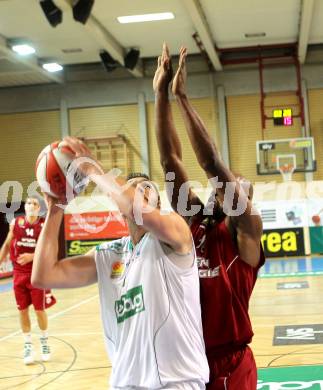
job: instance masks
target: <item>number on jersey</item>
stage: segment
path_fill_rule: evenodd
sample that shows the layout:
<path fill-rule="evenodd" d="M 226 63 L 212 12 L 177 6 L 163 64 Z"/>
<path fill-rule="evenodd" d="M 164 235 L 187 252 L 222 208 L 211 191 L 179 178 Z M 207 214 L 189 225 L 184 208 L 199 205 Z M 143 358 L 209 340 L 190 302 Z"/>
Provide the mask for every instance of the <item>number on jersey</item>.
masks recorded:
<path fill-rule="evenodd" d="M 34 233 L 34 229 L 31 229 L 27 228 L 26 231 L 27 236 L 33 237 Z"/>

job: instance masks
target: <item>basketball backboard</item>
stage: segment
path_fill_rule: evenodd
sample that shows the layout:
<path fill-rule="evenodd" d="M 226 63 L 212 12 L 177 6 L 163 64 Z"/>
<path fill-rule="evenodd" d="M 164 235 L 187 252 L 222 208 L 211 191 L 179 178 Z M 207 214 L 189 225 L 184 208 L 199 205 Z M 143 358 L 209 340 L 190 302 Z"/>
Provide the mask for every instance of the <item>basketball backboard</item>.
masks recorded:
<path fill-rule="evenodd" d="M 312 172 L 316 170 L 316 164 L 314 146 L 314 141 L 312 137 L 305 137 L 301 138 L 281 139 L 272 140 L 258 141 L 256 142 L 257 154 L 257 173 L 260 175 L 281 174 L 283 169 L 291 168 L 295 172 Z"/>

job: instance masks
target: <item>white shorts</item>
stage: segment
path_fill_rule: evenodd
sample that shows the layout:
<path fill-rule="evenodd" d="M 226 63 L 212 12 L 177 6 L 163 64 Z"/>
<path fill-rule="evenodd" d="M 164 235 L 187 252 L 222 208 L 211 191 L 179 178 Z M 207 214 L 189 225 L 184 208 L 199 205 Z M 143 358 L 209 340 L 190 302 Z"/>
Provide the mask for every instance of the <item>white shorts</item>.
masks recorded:
<path fill-rule="evenodd" d="M 205 383 L 201 381 L 189 381 L 185 382 L 182 382 L 169 384 L 161 389 L 167 389 L 172 390 L 170 389 L 183 390 L 201 390 L 205 389 Z"/>
<path fill-rule="evenodd" d="M 163 387 L 158 388 L 158 390 L 163 390 L 161 389 L 170 390 L 204 390 L 205 388 L 205 383 L 202 381 L 189 381 L 185 382 L 178 382 L 170 383 L 167 385 Z M 110 389 L 111 390 L 152 390 L 151 388 L 135 387 L 115 387 Z"/>

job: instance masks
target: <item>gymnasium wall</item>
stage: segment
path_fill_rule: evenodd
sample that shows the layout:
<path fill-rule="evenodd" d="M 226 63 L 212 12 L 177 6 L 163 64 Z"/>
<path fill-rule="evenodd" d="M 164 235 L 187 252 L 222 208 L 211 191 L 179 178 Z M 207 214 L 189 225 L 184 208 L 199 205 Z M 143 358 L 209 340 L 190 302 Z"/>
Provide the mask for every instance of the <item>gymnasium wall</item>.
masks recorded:
<path fill-rule="evenodd" d="M 141 171 L 140 146 L 139 119 L 138 106 L 134 104 L 129 105 L 108 106 L 87 108 L 69 109 L 70 134 L 79 137 L 103 137 L 119 135 L 120 134 L 126 136 L 128 147 L 128 159 L 130 167 L 134 171 Z"/>
<path fill-rule="evenodd" d="M 119 134 L 123 134 L 127 139 L 129 147 L 129 161 L 130 171 L 141 172 L 140 147 L 139 116 L 137 105 L 119 105 L 113 106 L 73 109 L 69 110 L 70 131 L 71 135 L 81 137 L 101 137 Z M 196 163 L 196 159 L 185 131 L 184 123 L 176 103 L 173 100 L 172 107 L 174 122 L 183 146 L 183 159 L 189 175 L 190 180 L 200 181 L 204 186 L 207 182 L 205 175 Z M 154 107 L 154 103 L 148 102 L 146 105 L 146 109 L 148 137 L 148 147 L 150 159 L 150 171 L 152 180 L 156 181 L 162 188 L 164 180 L 163 174 L 160 164 L 160 160 L 155 133 Z M 213 99 L 192 99 L 193 106 L 198 111 L 211 134 L 218 143 L 219 138 L 218 134 L 217 105 Z"/>
<path fill-rule="evenodd" d="M 231 169 L 241 173 L 254 182 L 273 181 L 281 182 L 283 178 L 279 175 L 257 175 L 255 146 L 256 140 L 301 137 L 301 129 L 300 119 L 295 119 L 292 127 L 275 127 L 271 121 L 266 121 L 266 128 L 263 136 L 261 127 L 260 104 L 260 96 L 255 94 L 240 96 L 226 96 L 227 108 L 228 132 Z M 138 109 L 136 104 L 131 105 L 124 105 L 70 109 L 69 114 L 71 134 L 84 137 L 123 134 L 128 138 L 130 150 L 130 166 L 133 171 L 141 171 L 140 152 L 140 141 Z M 308 90 L 309 100 L 310 128 L 315 141 L 316 154 L 318 161 L 318 171 L 314 173 L 314 179 L 319 181 L 323 176 L 323 162 L 321 158 L 323 150 L 323 114 L 321 109 L 323 96 L 323 89 Z M 205 176 L 197 164 L 186 133 L 181 115 L 176 104 L 172 102 L 173 117 L 182 145 L 189 145 L 183 149 L 183 158 L 191 180 L 198 181 L 205 185 Z M 147 102 L 146 106 L 147 114 L 147 125 L 151 176 L 153 180 L 160 184 L 163 182 L 163 176 L 159 161 L 159 154 L 155 135 L 154 120 L 154 102 Z M 193 105 L 201 116 L 207 128 L 220 146 L 220 139 L 216 99 L 208 98 L 192 99 Z M 270 106 L 289 103 L 297 113 L 297 99 L 295 93 L 286 95 L 270 96 L 266 97 L 266 105 Z M 304 181 L 304 174 L 298 173 L 293 176 L 296 181 Z M 267 108 L 266 113 L 270 114 L 271 108 Z"/>
<path fill-rule="evenodd" d="M 2 131 L 2 141 L 0 147 L 0 154 L 15 163 L 9 165 L 6 169 L 2 169 L 0 174 L 1 182 L 9 180 L 17 180 L 21 182 L 25 190 L 34 179 L 34 163 L 41 149 L 46 145 L 54 140 L 61 138 L 60 131 L 60 123 L 59 110 L 34 113 L 20 113 L 5 115 L 0 115 L 0 123 Z M 131 105 L 124 105 L 69 109 L 69 118 L 70 134 L 79 137 L 102 137 L 123 134 L 127 138 L 129 154 L 129 165 L 131 171 L 141 171 L 139 119 L 138 106 L 133 104 Z M 183 148 L 183 159 L 189 175 L 190 180 L 198 181 L 204 186 L 208 180 L 198 165 L 185 130 L 184 123 L 176 103 L 172 102 L 174 120 Z M 159 161 L 159 154 L 155 135 L 154 114 L 154 103 L 149 102 L 146 104 L 147 114 L 148 144 L 152 179 L 162 186 L 164 180 Z M 219 136 L 217 112 L 217 104 L 215 100 L 207 98 L 205 99 L 193 99 L 192 104 L 201 116 L 207 128 L 219 144 Z M 18 144 L 17 139 L 22 140 Z M 8 149 L 8 143 L 12 146 Z"/>
<path fill-rule="evenodd" d="M 186 132 L 183 119 L 175 101 L 172 101 L 171 104 L 174 122 L 182 147 L 183 157 L 183 161 L 189 177 L 189 180 L 200 182 L 204 187 L 207 182 L 207 178 L 197 163 L 197 161 Z M 152 180 L 156 181 L 163 189 L 164 176 L 160 164 L 160 158 L 155 133 L 155 111 L 153 102 L 149 102 L 147 105 L 147 121 L 149 145 L 150 167 Z M 203 99 L 192 99 L 192 104 L 195 110 L 198 112 L 212 137 L 219 144 L 219 131 L 217 109 L 217 101 L 208 97 Z"/>
<path fill-rule="evenodd" d="M 63 101 L 67 106 L 71 134 L 81 136 L 114 134 L 120 130 L 129 138 L 132 169 L 141 170 L 139 155 L 140 145 L 138 102 L 138 93 L 144 93 L 146 101 L 148 142 L 152 176 L 158 183 L 162 180 L 162 176 L 154 133 L 154 115 L 153 102 L 154 98 L 150 78 L 138 79 L 130 78 L 122 80 L 106 80 L 91 82 L 80 81 L 61 85 L 51 85 L 0 89 L 0 120 L 2 139 L 0 151 L 4 158 L 17 159 L 17 167 L 2 167 L 0 174 L 1 181 L 17 177 L 25 183 L 30 181 L 28 175 L 33 176 L 32 166 L 35 158 L 28 158 L 27 168 L 22 162 L 21 155 L 27 155 L 22 145 L 20 150 L 16 145 L 9 151 L 6 146 L 10 139 L 16 139 L 15 133 L 21 138 L 20 129 L 30 128 L 30 119 L 37 115 L 40 119 L 34 120 L 36 141 L 39 146 L 36 153 L 28 152 L 28 155 L 37 155 L 39 148 L 54 139 L 61 137 L 59 111 Z M 281 180 L 280 176 L 257 176 L 256 169 L 255 141 L 262 139 L 259 100 L 259 77 L 256 69 L 249 70 L 229 70 L 225 72 L 190 74 L 188 80 L 188 93 L 200 114 L 215 138 L 219 141 L 219 133 L 217 103 L 213 95 L 217 85 L 223 85 L 226 95 L 229 142 L 232 168 L 244 174 L 254 181 Z M 302 77 L 306 83 L 308 90 L 310 129 L 314 137 L 319 170 L 313 175 L 316 180 L 323 178 L 322 140 L 323 112 L 321 115 L 321 104 L 323 97 L 323 65 L 305 65 L 302 70 Z M 283 68 L 269 70 L 266 76 L 266 91 L 292 90 L 296 87 L 294 69 Z M 204 184 L 204 176 L 195 163 L 195 159 L 189 145 L 184 152 L 184 159 L 191 179 L 200 181 Z M 296 128 L 297 120 L 292 128 L 273 127 L 269 121 L 265 132 L 266 139 L 300 135 Z M 178 110 L 174 107 L 174 119 L 184 146 L 188 144 Z M 304 181 L 304 174 L 295 174 L 295 179 Z M 38 134 L 44 128 L 43 123 L 46 127 L 46 132 Z M 51 125 L 54 114 L 55 124 Z M 265 102 L 270 105 L 270 98 Z"/>
<path fill-rule="evenodd" d="M 0 132 L 1 136 L 0 149 L 1 160 L 0 179 L 0 183 L 7 181 L 17 181 L 21 183 L 24 189 L 24 198 L 26 195 L 26 191 L 29 184 L 36 180 L 35 175 L 35 162 L 40 152 L 47 144 L 60 138 L 60 114 L 58 110 L 54 111 L 37 112 L 14 114 L 0 114 Z"/>

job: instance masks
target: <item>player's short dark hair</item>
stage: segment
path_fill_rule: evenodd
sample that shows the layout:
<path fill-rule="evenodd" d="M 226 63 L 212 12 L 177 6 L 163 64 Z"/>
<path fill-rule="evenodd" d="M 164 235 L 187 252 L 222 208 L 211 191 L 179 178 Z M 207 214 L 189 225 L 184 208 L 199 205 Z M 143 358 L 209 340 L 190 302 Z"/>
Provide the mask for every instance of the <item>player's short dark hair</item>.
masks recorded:
<path fill-rule="evenodd" d="M 34 199 L 32 200 L 37 200 L 37 201 L 40 206 L 40 201 L 39 197 L 35 196 L 27 196 L 25 199 L 25 203 L 29 200 Z"/>
<path fill-rule="evenodd" d="M 141 178 L 142 178 L 150 182 L 151 186 L 153 187 L 156 192 L 158 196 L 158 201 L 160 205 L 160 195 L 158 189 L 158 188 L 154 182 L 150 179 L 149 175 L 145 174 L 146 173 L 136 172 L 132 172 L 134 173 L 130 173 L 127 177 L 127 181 L 132 179 Z"/>
<path fill-rule="evenodd" d="M 139 178 L 144 178 L 149 181 L 150 181 L 150 177 L 147 174 L 139 172 L 134 172 L 130 173 L 127 177 L 127 181 L 132 179 Z"/>

